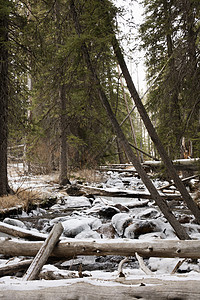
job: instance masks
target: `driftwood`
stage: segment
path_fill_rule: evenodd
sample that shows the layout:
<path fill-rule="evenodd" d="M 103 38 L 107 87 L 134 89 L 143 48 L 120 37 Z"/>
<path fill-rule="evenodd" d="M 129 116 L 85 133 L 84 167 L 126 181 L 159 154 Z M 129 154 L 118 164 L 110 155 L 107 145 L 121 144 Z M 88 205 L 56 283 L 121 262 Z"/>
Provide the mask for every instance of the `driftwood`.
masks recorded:
<path fill-rule="evenodd" d="M 46 262 L 51 253 L 54 248 L 56 244 L 59 240 L 59 238 L 63 231 L 63 227 L 61 223 L 57 223 L 59 224 L 55 224 L 48 237 L 45 241 L 27 271 L 23 278 L 23 280 L 32 280 L 36 278 L 43 266 Z"/>
<path fill-rule="evenodd" d="M 200 240 L 161 240 L 145 241 L 130 239 L 102 240 L 86 240 L 70 239 L 66 238 L 65 240 L 61 240 L 51 253 L 51 257 L 64 258 L 74 257 L 80 255 L 84 255 L 88 256 L 93 255 L 99 256 L 106 255 L 111 255 L 134 256 L 136 252 L 143 257 L 167 257 L 171 258 L 175 257 L 196 259 L 200 258 Z M 4 238 L 0 238 L 0 254 L 15 256 L 35 256 L 43 244 L 42 242 L 35 242 L 15 240 L 11 240 Z"/>
<path fill-rule="evenodd" d="M 152 275 L 153 273 L 145 264 L 142 257 L 136 252 L 135 255 L 139 263 L 140 268 L 144 273 L 148 275 Z"/>
<path fill-rule="evenodd" d="M 14 237 L 25 238 L 25 239 L 38 241 L 39 240 L 45 240 L 48 236 L 48 235 L 40 233 L 35 232 L 25 229 L 15 226 L 1 222 L 0 223 L 0 232 L 7 234 Z"/>
<path fill-rule="evenodd" d="M 32 282 L 28 283 L 25 290 L 19 289 L 19 284 L 9 286 L 8 284 L 2 285 L 1 283 L 1 292 L 0 292 L 2 299 L 26 299 L 33 300 L 42 299 L 46 300 L 63 299 L 69 300 L 73 299 L 82 300 L 80 299 L 94 300 L 92 299 L 101 300 L 113 299 L 118 300 L 132 300 L 136 299 L 151 300 L 180 299 L 185 300 L 196 300 L 200 298 L 200 286 L 197 280 L 190 280 L 186 278 L 179 280 L 175 279 L 176 278 L 166 280 L 157 278 L 143 278 L 132 280 L 127 280 L 123 278 L 119 278 L 115 281 L 104 281 L 104 284 L 100 283 L 96 280 L 88 279 L 77 279 L 71 280 L 71 284 L 56 286 L 47 286 L 49 287 L 42 286 L 42 282 L 40 280 L 40 288 L 36 289 L 32 286 Z"/>
<path fill-rule="evenodd" d="M 29 266 L 32 263 L 33 259 L 29 259 L 27 260 L 23 260 L 19 262 L 15 263 L 9 263 L 2 266 L 0 266 L 0 276 L 4 276 L 11 275 L 14 273 L 24 270 L 26 270 Z"/>

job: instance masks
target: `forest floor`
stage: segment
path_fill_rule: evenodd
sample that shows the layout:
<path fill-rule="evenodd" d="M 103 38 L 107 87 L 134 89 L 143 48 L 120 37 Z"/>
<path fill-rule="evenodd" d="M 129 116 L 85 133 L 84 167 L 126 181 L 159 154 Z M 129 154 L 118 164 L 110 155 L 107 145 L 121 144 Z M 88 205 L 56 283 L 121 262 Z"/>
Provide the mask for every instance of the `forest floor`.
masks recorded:
<path fill-rule="evenodd" d="M 12 165 L 9 169 L 9 181 L 11 186 L 17 193 L 19 201 L 18 205 L 23 207 L 18 213 L 12 216 L 7 215 L 1 218 L 2 223 L 42 234 L 49 234 L 54 224 L 61 222 L 64 228 L 62 238 L 86 241 L 99 240 L 135 239 L 146 242 L 156 240 L 178 240 L 172 228 L 162 215 L 152 199 L 133 198 L 124 196 L 99 196 L 83 193 L 79 195 L 69 195 L 68 187 L 60 187 L 57 181 L 57 174 L 45 175 L 24 175 L 22 165 Z M 55 288 L 53 295 L 57 292 L 57 287 L 71 287 L 67 292 L 70 296 L 63 296 L 57 299 L 104 299 L 102 295 L 98 294 L 94 297 L 85 291 L 85 285 L 82 287 L 84 291 L 84 297 L 77 294 L 76 298 L 71 290 L 73 284 L 88 284 L 93 286 L 118 287 L 131 286 L 145 286 L 149 288 L 153 285 L 160 286 L 162 283 L 158 281 L 177 282 L 200 280 L 200 259 L 188 259 L 152 257 L 144 259 L 144 263 L 148 270 L 146 274 L 136 256 L 129 257 L 127 262 L 122 265 L 124 258 L 122 248 L 122 255 L 84 256 L 76 256 L 71 259 L 48 261 L 43 267 L 37 280 L 27 282 L 23 281 L 24 270 L 0 277 L 0 294 L 4 295 L 5 299 L 15 299 L 10 291 L 15 291 L 18 298 L 26 294 L 17 294 L 17 291 L 31 291 L 47 289 L 45 295 L 41 293 L 41 299 L 51 299 L 47 290 Z M 96 188 L 113 193 L 121 191 L 147 193 L 146 189 L 137 174 L 126 172 L 108 171 L 103 172 L 97 171 L 85 171 L 81 174 L 74 174 L 71 181 L 72 186 L 81 181 L 82 186 Z M 196 222 L 183 202 L 179 200 L 171 200 L 167 202 L 177 218 L 186 229 L 192 239 L 200 241 L 200 226 Z M 0 254 L 0 267 L 21 261 L 26 258 L 21 256 L 11 257 Z M 169 182 L 158 179 L 152 180 L 156 188 L 167 185 Z M 165 294 L 155 297 L 147 297 L 142 299 L 168 299 Z M 129 299 L 126 291 L 120 296 L 112 295 L 117 299 Z M 166 193 L 176 194 L 175 186 L 170 186 Z M 13 206 L 17 198 L 13 201 L 8 201 L 3 208 Z M 199 181 L 194 178 L 189 185 L 194 187 Z M 25 295 L 32 299 L 38 299 L 35 293 Z M 190 292 L 186 297 L 181 299 L 193 299 Z M 0 233 L 3 239 L 6 235 Z M 47 204 L 39 205 L 43 201 Z M 176 264 L 182 262 L 178 268 Z M 139 299 L 132 296 L 130 299 Z M 123 278 L 119 277 L 122 272 Z"/>

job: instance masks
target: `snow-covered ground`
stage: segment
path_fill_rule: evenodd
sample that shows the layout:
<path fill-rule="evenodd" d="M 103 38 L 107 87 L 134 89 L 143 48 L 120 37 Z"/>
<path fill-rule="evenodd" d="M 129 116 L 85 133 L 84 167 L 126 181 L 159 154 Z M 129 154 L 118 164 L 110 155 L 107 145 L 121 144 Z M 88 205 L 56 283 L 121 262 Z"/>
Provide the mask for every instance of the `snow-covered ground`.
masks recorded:
<path fill-rule="evenodd" d="M 12 172 L 9 172 L 9 181 L 14 189 L 20 188 L 36 190 L 48 197 L 56 197 L 57 202 L 48 209 L 38 208 L 28 213 L 23 212 L 22 214 L 11 218 L 4 218 L 3 223 L 11 224 L 25 229 L 48 234 L 55 223 L 61 222 L 64 228 L 62 238 L 70 238 L 86 240 L 91 239 L 116 239 L 120 238 L 146 240 L 150 242 L 154 239 L 177 239 L 173 230 L 166 220 L 162 215 L 153 200 L 113 197 L 87 197 L 87 195 L 77 196 L 69 196 L 64 189 L 60 189 L 58 184 L 54 184 L 51 176 L 23 176 L 22 171 L 22 166 L 18 165 L 18 170 L 12 168 Z M 31 282 L 24 282 L 21 277 L 24 274 L 19 272 L 15 277 L 8 276 L 0 278 L 0 290 L 7 289 L 31 289 L 51 286 L 61 286 L 81 281 L 88 282 L 94 280 L 98 280 L 98 284 L 119 284 L 115 281 L 119 276 L 118 269 L 120 262 L 125 258 L 116 256 L 100 257 L 93 256 L 89 257 L 80 256 L 71 260 L 62 261 L 55 264 L 47 264 L 43 267 L 40 278 L 44 278 L 47 271 L 61 279 L 59 280 L 42 280 Z M 200 280 L 200 261 L 188 259 L 182 264 L 175 275 L 170 275 L 180 259 L 178 258 L 162 258 L 152 257 L 143 261 L 152 273 L 151 275 L 146 275 L 140 268 L 138 261 L 135 257 L 131 257 L 123 266 L 123 272 L 126 279 L 157 277 L 167 280 L 185 280 L 185 278 L 195 280 Z M 121 173 L 109 171 L 105 173 L 104 182 L 91 184 L 96 187 L 114 191 L 124 190 L 129 191 L 142 191 L 146 192 L 146 188 L 137 176 L 130 176 L 127 172 Z M 185 206 L 181 202 L 175 203 L 171 204 L 175 214 L 190 235 L 194 239 L 200 239 L 200 226 L 195 223 L 194 217 L 189 214 Z M 10 261 L 1 254 L 0 261 L 0 267 L 10 263 L 16 262 L 24 258 L 14 258 Z M 165 185 L 168 183 L 158 180 L 153 181 L 157 188 Z M 79 278 L 79 270 L 81 264 L 83 272 L 87 277 Z M 170 187 L 172 192 L 174 187 Z"/>

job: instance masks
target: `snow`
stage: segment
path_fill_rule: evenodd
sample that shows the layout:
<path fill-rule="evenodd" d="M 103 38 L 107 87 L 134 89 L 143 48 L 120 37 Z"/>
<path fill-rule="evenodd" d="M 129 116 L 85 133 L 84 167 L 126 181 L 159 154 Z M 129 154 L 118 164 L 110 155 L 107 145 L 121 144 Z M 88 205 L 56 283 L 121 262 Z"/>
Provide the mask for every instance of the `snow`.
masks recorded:
<path fill-rule="evenodd" d="M 116 242 L 116 239 L 124 236 L 123 242 L 126 243 L 127 238 L 132 238 L 151 242 L 156 239 L 173 239 L 178 240 L 172 228 L 155 205 L 154 200 L 120 197 L 97 197 L 94 199 L 90 199 L 85 196 L 69 196 L 64 190 L 60 191 L 58 185 L 53 183 L 51 176 L 22 176 L 20 169 L 16 172 L 9 173 L 9 178 L 13 188 L 17 188 L 21 187 L 25 189 L 37 190 L 46 196 L 57 198 L 57 203 L 48 209 L 44 209 L 38 208 L 30 213 L 24 212 L 17 218 L 4 218 L 5 226 L 18 226 L 21 230 L 35 233 L 42 236 L 47 236 L 51 227 L 56 223 L 61 222 L 64 228 L 62 240 L 69 236 L 74 242 L 74 238 L 84 241 L 95 240 L 99 239 L 103 242 L 108 242 L 103 238 L 108 236 L 104 230 L 110 230 L 111 227 L 114 232 L 114 238 L 110 242 Z M 38 289 L 46 287 L 60 286 L 64 286 L 78 282 L 88 282 L 99 285 L 122 285 L 115 280 L 118 278 L 118 263 L 115 264 L 112 272 L 106 264 L 102 263 L 102 270 L 98 268 L 96 256 L 87 257 L 80 256 L 71 260 L 63 261 L 60 265 L 64 270 L 54 265 L 44 265 L 41 273 L 52 272 L 57 275 L 67 277 L 67 279 L 51 280 L 37 280 L 29 282 L 25 282 L 19 277 L 4 276 L 0 278 L 0 290 L 6 289 L 19 290 Z M 195 263 L 189 260 L 185 261 L 180 268 L 179 272 L 183 273 L 183 276 L 178 273 L 174 275 L 170 274 L 175 267 L 179 259 L 150 257 L 144 261 L 145 265 L 154 273 L 151 276 L 146 274 L 139 268 L 137 260 L 133 258 L 133 265 L 127 263 L 122 267 L 127 280 L 131 279 L 158 278 L 168 280 L 200 280 L 200 267 L 199 260 Z M 106 191 L 123 191 L 130 193 L 134 191 L 147 192 L 146 188 L 137 176 L 127 177 L 127 172 L 112 172 L 110 171 L 106 173 L 106 179 L 101 185 Z M 190 220 L 183 225 L 193 239 L 200 239 L 200 226 L 195 224 L 193 216 Z M 97 269 L 86 272 L 89 273 L 89 277 L 79 278 L 70 278 L 79 276 L 77 272 L 69 269 L 77 265 L 84 265 L 87 269 L 87 265 L 97 265 Z M 100 211 L 110 207 L 114 207 L 116 212 L 113 217 L 101 217 Z M 177 216 L 181 215 L 181 208 L 186 212 L 186 217 L 190 215 L 182 203 L 175 212 Z M 158 180 L 153 180 L 154 185 L 158 188 L 167 184 L 167 181 L 162 181 Z M 141 232 L 137 237 L 135 232 L 136 228 L 144 226 L 145 224 L 147 232 Z M 38 218 L 38 223 L 41 227 L 39 232 L 36 225 L 30 222 L 32 217 Z M 8 261 L 4 256 L 0 255 L 0 267 L 8 263 Z M 125 205 L 126 212 L 120 210 L 117 204 Z M 22 258 L 14 258 L 14 263 Z M 98 188 L 100 184 L 92 185 Z"/>

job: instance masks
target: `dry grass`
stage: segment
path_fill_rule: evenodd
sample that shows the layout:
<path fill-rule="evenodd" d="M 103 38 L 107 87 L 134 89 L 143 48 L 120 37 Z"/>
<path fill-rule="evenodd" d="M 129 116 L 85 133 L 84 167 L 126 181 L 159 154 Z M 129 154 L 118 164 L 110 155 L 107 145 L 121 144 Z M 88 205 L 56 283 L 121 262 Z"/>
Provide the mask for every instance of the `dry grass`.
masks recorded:
<path fill-rule="evenodd" d="M 28 210 L 29 207 L 33 204 L 41 200 L 41 198 L 38 192 L 33 191 L 29 190 L 18 190 L 16 194 L 0 197 L 0 209 L 4 209 L 18 206 L 19 205 L 23 207 L 25 209 L 23 210 Z"/>
<path fill-rule="evenodd" d="M 99 183 L 103 181 L 104 179 L 102 174 L 93 169 L 83 169 L 76 171 L 72 171 L 69 177 L 70 177 L 71 180 L 75 180 L 74 179 L 82 182 L 95 183 Z"/>

